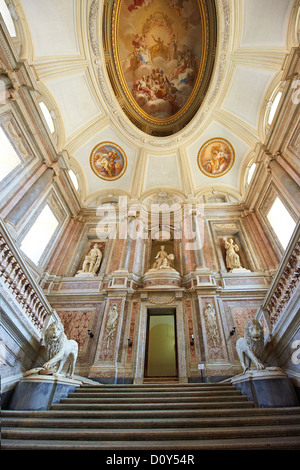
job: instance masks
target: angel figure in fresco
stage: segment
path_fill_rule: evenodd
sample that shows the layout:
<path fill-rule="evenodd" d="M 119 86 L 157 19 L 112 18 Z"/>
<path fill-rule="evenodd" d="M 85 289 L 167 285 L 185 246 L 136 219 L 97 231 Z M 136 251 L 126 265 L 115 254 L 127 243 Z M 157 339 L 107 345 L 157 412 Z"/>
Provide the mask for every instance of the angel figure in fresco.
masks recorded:
<path fill-rule="evenodd" d="M 183 4 L 185 0 L 169 0 L 168 5 L 169 3 L 170 7 L 173 7 L 175 11 L 178 16 L 181 16 L 181 13 L 183 8 Z"/>
<path fill-rule="evenodd" d="M 141 9 L 141 8 L 149 6 L 152 2 L 154 0 L 133 0 L 133 3 L 127 7 L 130 12 L 132 11 Z"/>
<path fill-rule="evenodd" d="M 240 269 L 241 267 L 239 256 L 236 251 L 239 251 L 239 247 L 234 243 L 233 239 L 229 239 L 229 241 L 225 240 L 226 258 L 226 265 L 230 272 L 234 269 Z"/>
<path fill-rule="evenodd" d="M 164 44 L 164 40 L 163 40 L 159 37 L 156 39 L 152 34 L 151 36 L 155 43 L 150 49 L 151 57 L 152 59 L 157 56 L 160 55 L 163 57 L 167 57 L 169 51 L 168 47 Z"/>
<path fill-rule="evenodd" d="M 107 156 L 108 162 L 108 176 L 112 177 L 115 176 L 116 172 L 116 162 L 115 162 L 119 157 L 117 152 L 115 151 L 109 151 Z"/>
<path fill-rule="evenodd" d="M 115 151 L 106 149 L 106 153 L 101 153 L 95 157 L 95 168 L 102 174 L 109 177 L 113 177 L 118 175 L 122 170 L 123 167 L 122 162 L 120 159 L 120 155 Z"/>
<path fill-rule="evenodd" d="M 207 170 L 211 173 L 218 173 L 221 169 L 222 165 L 226 164 L 228 161 L 228 155 L 222 150 L 220 146 L 213 146 L 211 150 L 211 157 L 205 164 Z"/>

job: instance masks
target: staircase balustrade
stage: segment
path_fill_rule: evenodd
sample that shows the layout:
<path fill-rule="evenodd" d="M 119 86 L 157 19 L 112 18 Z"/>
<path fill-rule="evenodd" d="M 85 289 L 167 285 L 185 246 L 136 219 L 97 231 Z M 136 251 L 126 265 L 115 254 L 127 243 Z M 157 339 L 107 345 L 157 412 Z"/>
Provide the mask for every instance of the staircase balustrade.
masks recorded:
<path fill-rule="evenodd" d="M 263 317 L 268 327 L 270 335 L 272 334 L 283 317 L 288 303 L 294 294 L 298 295 L 296 291 L 299 289 L 300 273 L 300 223 L 298 223 L 296 227 L 282 259 L 262 305 L 258 311 L 256 316 L 257 320 Z"/>
<path fill-rule="evenodd" d="M 15 242 L 9 233 L 2 219 L 0 217 L 0 275 L 3 281 L 13 296 L 19 303 L 24 313 L 35 327 L 42 332 L 48 323 L 49 318 L 54 312 L 34 277 L 25 263 L 24 258 L 17 247 Z"/>

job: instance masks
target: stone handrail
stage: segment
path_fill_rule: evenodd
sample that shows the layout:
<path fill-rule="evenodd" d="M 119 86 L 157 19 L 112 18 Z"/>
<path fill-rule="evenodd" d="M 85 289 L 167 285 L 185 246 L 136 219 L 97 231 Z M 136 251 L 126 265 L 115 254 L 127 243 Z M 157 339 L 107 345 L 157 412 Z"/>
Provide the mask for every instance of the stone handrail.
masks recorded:
<path fill-rule="evenodd" d="M 16 245 L 15 242 L 9 233 L 2 219 L 0 217 L 0 275 L 4 282 L 20 305 L 21 309 L 35 327 L 41 332 L 43 331 L 48 322 L 49 316 L 55 314 L 34 277 L 27 266 L 22 255 Z"/>
<path fill-rule="evenodd" d="M 259 319 L 263 316 L 266 323 L 271 334 L 285 311 L 285 307 L 299 284 L 300 278 L 300 223 L 299 221 L 296 227 L 275 275 L 263 303 L 257 313 L 256 318 Z"/>

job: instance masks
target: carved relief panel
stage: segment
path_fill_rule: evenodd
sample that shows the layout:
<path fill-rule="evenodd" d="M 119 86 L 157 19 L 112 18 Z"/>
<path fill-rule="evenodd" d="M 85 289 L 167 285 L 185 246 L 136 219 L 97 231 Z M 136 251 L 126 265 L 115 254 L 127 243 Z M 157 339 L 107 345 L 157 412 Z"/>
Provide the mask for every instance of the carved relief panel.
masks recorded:
<path fill-rule="evenodd" d="M 99 343 L 98 348 L 98 360 L 107 362 L 108 361 L 114 361 L 117 355 L 117 351 L 119 343 L 120 335 L 120 329 L 122 325 L 123 313 L 124 306 L 123 304 L 123 300 L 119 298 L 120 299 L 110 299 L 107 303 L 104 319 L 100 335 Z"/>
<path fill-rule="evenodd" d="M 221 326 L 222 324 L 218 305 L 214 297 L 199 297 L 200 313 L 203 336 L 203 340 L 205 352 L 205 355 L 207 363 L 221 361 L 227 359 L 227 354 Z"/>

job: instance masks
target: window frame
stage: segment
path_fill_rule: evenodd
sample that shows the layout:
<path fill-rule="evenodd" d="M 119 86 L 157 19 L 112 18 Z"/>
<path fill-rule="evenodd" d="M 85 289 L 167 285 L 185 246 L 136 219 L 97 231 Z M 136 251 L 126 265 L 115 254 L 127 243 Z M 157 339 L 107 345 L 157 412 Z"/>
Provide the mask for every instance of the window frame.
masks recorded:
<path fill-rule="evenodd" d="M 284 248 L 276 232 L 268 218 L 269 211 L 270 211 L 277 197 L 279 199 L 287 211 L 295 222 L 297 226 L 297 215 L 289 204 L 284 195 L 278 191 L 274 183 L 271 183 L 262 200 L 258 211 L 264 222 L 265 227 L 267 232 L 270 243 L 275 250 L 279 257 L 283 257 L 282 256 L 288 247 Z M 292 233 L 290 239 L 290 241 L 292 237 Z"/>
<path fill-rule="evenodd" d="M 69 220 L 69 216 L 68 212 L 53 189 L 52 189 L 45 198 L 39 201 L 38 205 L 34 207 L 31 217 L 27 219 L 18 236 L 17 242 L 20 248 L 22 243 L 22 242 L 46 205 L 48 205 L 59 222 L 56 228 L 46 246 L 37 264 L 22 251 L 26 260 L 35 269 L 45 268 L 52 254 L 56 247 L 56 242 L 58 242 Z"/>
<path fill-rule="evenodd" d="M 20 249 L 25 256 L 36 266 L 40 266 L 42 264 L 41 261 L 43 258 L 48 246 L 55 235 L 55 234 L 59 228 L 60 224 L 60 220 L 48 201 L 46 201 L 46 203 L 42 205 L 42 207 L 37 212 L 35 215 L 34 219 L 26 232 L 20 241 Z M 31 258 L 22 248 L 22 244 L 26 237 L 27 237 L 42 213 L 47 207 L 48 207 L 52 214 L 55 218 L 57 222 L 57 224 L 55 228 L 52 232 L 37 261 Z"/>

